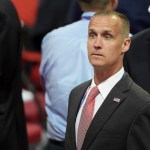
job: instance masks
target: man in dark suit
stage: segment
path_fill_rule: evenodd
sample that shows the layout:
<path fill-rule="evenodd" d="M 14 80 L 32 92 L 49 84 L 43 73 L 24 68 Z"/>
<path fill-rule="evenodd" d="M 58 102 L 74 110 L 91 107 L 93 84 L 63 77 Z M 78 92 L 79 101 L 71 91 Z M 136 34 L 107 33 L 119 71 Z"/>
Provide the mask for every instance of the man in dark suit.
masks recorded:
<path fill-rule="evenodd" d="M 129 74 L 134 81 L 143 88 L 150 93 L 150 28 L 148 28 L 134 35 L 133 36 L 131 39 L 132 40 L 131 45 L 128 52 L 125 54 L 124 65 L 125 69 Z"/>
<path fill-rule="evenodd" d="M 6 0 L 0 0 L 0 149 L 3 150 L 27 150 L 28 148 L 26 132 L 24 111 L 23 106 L 23 102 L 21 96 L 21 26 L 15 9 L 11 2 Z"/>
<path fill-rule="evenodd" d="M 128 20 L 125 16 L 114 11 L 102 11 L 95 14 L 90 21 L 88 35 L 88 55 L 90 63 L 94 66 L 94 75 L 93 79 L 78 86 L 71 91 L 69 99 L 69 105 L 67 122 L 66 139 L 65 144 L 66 150 L 100 150 L 98 149 L 107 150 L 149 150 L 150 146 L 149 142 L 150 136 L 150 95 L 135 83 L 124 70 L 123 65 L 123 60 L 124 54 L 128 49 L 130 45 L 129 30 L 129 24 Z"/>

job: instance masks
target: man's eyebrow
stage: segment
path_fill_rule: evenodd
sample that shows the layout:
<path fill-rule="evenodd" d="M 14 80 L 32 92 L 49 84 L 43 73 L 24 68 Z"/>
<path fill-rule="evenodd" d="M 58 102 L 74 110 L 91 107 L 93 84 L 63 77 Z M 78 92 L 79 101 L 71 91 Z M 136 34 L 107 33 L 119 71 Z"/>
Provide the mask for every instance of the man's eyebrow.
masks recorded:
<path fill-rule="evenodd" d="M 93 29 L 89 29 L 89 32 L 95 32 L 95 30 Z"/>

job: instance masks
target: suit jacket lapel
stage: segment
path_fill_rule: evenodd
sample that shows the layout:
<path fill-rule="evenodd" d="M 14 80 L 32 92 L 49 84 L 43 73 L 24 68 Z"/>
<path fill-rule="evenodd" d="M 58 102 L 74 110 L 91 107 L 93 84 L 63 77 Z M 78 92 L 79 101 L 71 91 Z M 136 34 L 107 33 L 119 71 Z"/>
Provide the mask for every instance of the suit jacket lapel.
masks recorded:
<path fill-rule="evenodd" d="M 72 130 L 71 128 L 72 134 L 71 138 L 73 138 L 71 139 L 75 139 L 75 126 L 76 118 L 78 111 L 79 110 L 82 99 L 87 89 L 91 82 L 91 80 L 88 81 L 83 84 L 82 84 L 81 88 L 80 88 L 78 93 L 74 93 L 76 94 L 72 96 L 73 99 L 72 100 L 73 104 L 72 105 L 73 107 L 70 115 L 72 116 L 70 122 L 72 123 L 71 126 Z M 76 149 L 76 144 L 75 140 L 73 140 L 72 146 L 74 147 L 71 149 Z"/>
<path fill-rule="evenodd" d="M 128 96 L 125 93 L 125 91 L 129 90 L 129 89 L 131 85 L 132 81 L 128 75 L 125 75 L 117 84 L 111 91 L 101 106 L 93 119 L 89 128 L 86 135 L 83 145 L 83 149 L 88 149 L 88 148 L 92 142 L 95 138 L 96 136 L 103 127 L 104 125 L 111 116 L 113 113 L 126 98 Z M 118 102 L 113 101 L 114 97 L 115 98 L 119 98 L 121 100 Z"/>

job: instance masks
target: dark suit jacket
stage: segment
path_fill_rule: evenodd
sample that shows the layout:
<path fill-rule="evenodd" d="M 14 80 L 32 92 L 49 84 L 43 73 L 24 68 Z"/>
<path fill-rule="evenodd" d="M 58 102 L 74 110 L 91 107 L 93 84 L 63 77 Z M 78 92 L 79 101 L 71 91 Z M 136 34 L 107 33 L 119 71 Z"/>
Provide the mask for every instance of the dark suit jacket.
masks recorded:
<path fill-rule="evenodd" d="M 134 81 L 143 88 L 150 93 L 150 28 L 148 28 L 136 34 L 132 37 L 132 40 L 131 45 L 129 51 L 125 54 L 124 61 L 124 65 L 125 69 L 129 74 Z"/>
<path fill-rule="evenodd" d="M 133 35 L 134 34 L 143 30 L 150 27 L 150 9 L 149 11 L 150 4 L 150 0 L 143 0 L 145 1 L 139 0 L 119 0 L 119 5 L 118 3 L 117 11 L 118 11 L 126 15 L 130 21 L 131 28 L 130 31 Z"/>
<path fill-rule="evenodd" d="M 115 86 L 111 91 L 101 106 L 93 119 L 85 137 L 82 150 L 138 150 L 150 150 L 150 146 L 149 142 L 150 138 L 150 95 L 133 82 L 131 78 L 126 74 Z M 81 100 L 88 86 L 90 85 L 91 81 L 89 81 L 84 83 L 73 89 L 70 95 L 69 102 L 68 116 L 67 125 L 65 144 L 66 150 L 75 150 L 75 123 Z M 113 101 L 114 98 L 118 98 L 121 100 L 118 103 Z"/>
<path fill-rule="evenodd" d="M 26 150 L 28 149 L 26 132 L 25 124 L 25 118 L 24 114 L 23 103 L 21 95 L 21 28 L 19 20 L 15 9 L 11 3 L 10 1 L 4 0 L 0 0 L 0 149 L 3 150 Z"/>

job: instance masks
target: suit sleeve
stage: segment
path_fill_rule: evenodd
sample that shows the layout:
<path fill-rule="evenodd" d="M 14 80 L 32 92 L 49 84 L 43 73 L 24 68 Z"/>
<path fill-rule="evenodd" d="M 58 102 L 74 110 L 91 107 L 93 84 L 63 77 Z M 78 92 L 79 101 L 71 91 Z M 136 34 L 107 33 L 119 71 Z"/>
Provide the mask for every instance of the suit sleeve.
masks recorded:
<path fill-rule="evenodd" d="M 11 22 L 9 17 L 5 14 L 0 11 L 0 21 L 1 19 L 0 26 L 0 134 L 1 132 L 0 141 L 0 145 L 4 143 L 4 142 L 7 138 L 10 131 L 12 127 L 12 125 L 14 114 L 15 106 L 18 104 L 14 104 L 17 102 L 14 100 L 15 91 L 19 88 L 17 87 L 20 82 L 18 82 L 20 78 L 20 76 L 18 76 L 18 65 L 20 65 L 20 56 L 21 52 L 18 47 L 19 47 L 19 39 L 18 34 L 14 29 Z M 16 98 L 18 101 L 18 98 L 16 94 Z"/>
<path fill-rule="evenodd" d="M 146 103 L 139 113 L 136 116 L 131 126 L 131 128 L 128 136 L 127 143 L 127 150 L 150 150 L 150 103 Z"/>

